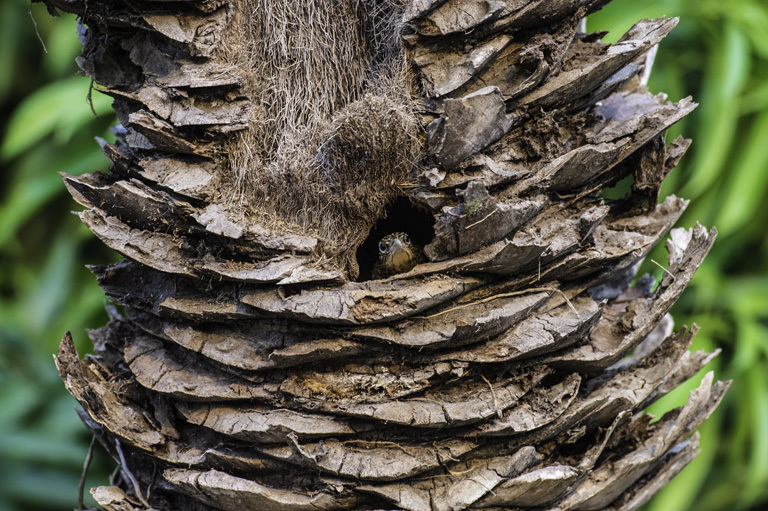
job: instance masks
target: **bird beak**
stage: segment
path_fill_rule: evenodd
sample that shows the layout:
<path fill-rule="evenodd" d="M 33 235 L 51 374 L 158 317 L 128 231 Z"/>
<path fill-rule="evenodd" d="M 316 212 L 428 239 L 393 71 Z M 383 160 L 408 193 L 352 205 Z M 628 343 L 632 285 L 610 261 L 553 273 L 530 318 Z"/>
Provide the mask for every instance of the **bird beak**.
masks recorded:
<path fill-rule="evenodd" d="M 389 252 L 393 254 L 403 249 L 404 247 L 399 238 L 395 238 L 391 244 Z"/>

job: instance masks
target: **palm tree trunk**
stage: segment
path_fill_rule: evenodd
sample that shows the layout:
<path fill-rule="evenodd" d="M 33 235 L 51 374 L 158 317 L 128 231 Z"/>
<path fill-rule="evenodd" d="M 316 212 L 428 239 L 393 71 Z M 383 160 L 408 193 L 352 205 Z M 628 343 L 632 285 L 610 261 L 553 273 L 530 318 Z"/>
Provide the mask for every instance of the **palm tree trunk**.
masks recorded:
<path fill-rule="evenodd" d="M 80 417 L 120 466 L 112 485 L 91 491 L 104 509 L 227 510 L 403 509 L 413 511 L 477 509 L 632 510 L 644 503 L 697 454 L 697 428 L 715 408 L 729 385 L 707 375 L 685 404 L 652 423 L 643 409 L 697 373 L 715 354 L 687 352 L 697 326 L 674 329 L 668 313 L 715 240 L 715 229 L 672 229 L 688 202 L 672 196 L 659 203 L 660 185 L 691 143 L 680 138 L 666 146 L 662 132 L 696 107 L 689 97 L 673 104 L 648 93 L 641 79 L 648 53 L 675 27 L 677 19 L 641 20 L 613 46 L 579 30 L 581 20 L 607 0 L 528 1 L 454 0 L 157 1 L 43 0 L 50 8 L 76 13 L 83 19 L 81 68 L 112 98 L 120 122 L 115 143 L 103 143 L 112 174 L 64 175 L 65 185 L 84 209 L 81 220 L 106 244 L 126 257 L 122 263 L 92 269 L 114 304 L 109 324 L 91 333 L 96 355 L 80 360 L 68 334 L 55 360 L 67 388 L 83 407 Z M 425 263 L 385 279 L 370 280 L 380 238 L 401 231 L 424 249 Z M 669 264 L 661 281 L 635 276 L 642 258 L 668 233 Z M 624 200 L 602 200 L 599 192 L 627 178 L 634 183 Z"/>

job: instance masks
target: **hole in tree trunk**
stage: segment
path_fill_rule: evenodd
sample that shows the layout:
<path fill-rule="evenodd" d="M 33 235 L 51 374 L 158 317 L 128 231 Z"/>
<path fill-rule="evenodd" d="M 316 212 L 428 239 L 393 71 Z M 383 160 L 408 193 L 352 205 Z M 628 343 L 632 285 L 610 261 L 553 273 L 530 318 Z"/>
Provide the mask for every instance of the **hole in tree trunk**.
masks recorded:
<path fill-rule="evenodd" d="M 400 197 L 387 206 L 385 216 L 376 222 L 367 238 L 358 249 L 356 256 L 360 271 L 358 281 L 370 280 L 374 264 L 379 257 L 378 244 L 381 239 L 388 234 L 395 232 L 404 232 L 408 234 L 413 243 L 422 247 L 431 242 L 435 235 L 434 226 L 434 217 L 427 211 L 412 204 L 407 197 Z"/>

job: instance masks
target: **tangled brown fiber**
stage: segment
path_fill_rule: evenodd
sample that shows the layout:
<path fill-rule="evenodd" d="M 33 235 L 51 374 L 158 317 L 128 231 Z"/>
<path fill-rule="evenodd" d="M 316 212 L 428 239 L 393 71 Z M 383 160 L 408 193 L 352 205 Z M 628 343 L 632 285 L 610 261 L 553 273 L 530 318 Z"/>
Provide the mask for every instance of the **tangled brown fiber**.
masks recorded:
<path fill-rule="evenodd" d="M 254 101 L 249 129 L 233 136 L 225 150 L 232 185 L 221 190 L 223 200 L 236 204 L 261 223 L 310 233 L 323 239 L 325 252 L 353 274 L 357 274 L 354 252 L 390 201 L 403 194 L 413 167 L 422 152 L 417 119 L 413 114 L 409 75 L 397 31 L 403 0 L 307 0 L 300 2 L 275 2 L 267 0 L 244 0 L 237 3 L 233 28 L 226 33 L 221 49 L 223 60 L 248 78 L 247 88 Z"/>

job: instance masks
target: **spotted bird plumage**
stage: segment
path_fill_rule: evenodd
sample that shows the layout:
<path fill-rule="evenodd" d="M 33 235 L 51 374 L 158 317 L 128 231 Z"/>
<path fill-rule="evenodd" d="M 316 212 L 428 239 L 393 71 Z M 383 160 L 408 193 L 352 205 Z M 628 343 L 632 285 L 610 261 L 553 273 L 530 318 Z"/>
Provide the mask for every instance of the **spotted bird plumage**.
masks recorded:
<path fill-rule="evenodd" d="M 408 234 L 401 232 L 396 232 L 386 236 L 380 241 L 378 246 L 379 252 L 379 258 L 374 265 L 372 275 L 373 279 L 381 279 L 389 277 L 396 274 L 408 272 L 423 260 L 423 255 L 421 247 L 412 243 Z"/>

